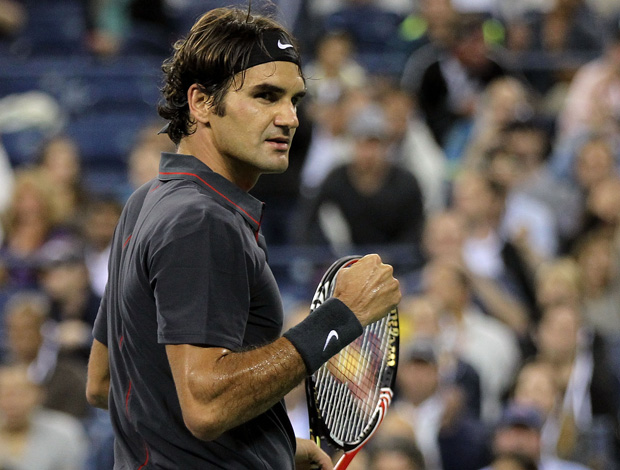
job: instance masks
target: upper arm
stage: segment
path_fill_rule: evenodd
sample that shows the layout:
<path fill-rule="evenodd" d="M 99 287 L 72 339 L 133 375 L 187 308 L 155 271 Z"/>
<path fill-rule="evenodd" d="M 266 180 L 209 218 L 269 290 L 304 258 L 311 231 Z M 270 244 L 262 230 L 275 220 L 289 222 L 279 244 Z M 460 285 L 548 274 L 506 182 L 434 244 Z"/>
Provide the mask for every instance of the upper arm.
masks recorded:
<path fill-rule="evenodd" d="M 94 338 L 89 359 L 87 381 L 86 394 L 88 401 L 92 406 L 107 409 L 108 405 L 109 388 L 110 384 L 110 372 L 107 346 L 95 339 Z"/>

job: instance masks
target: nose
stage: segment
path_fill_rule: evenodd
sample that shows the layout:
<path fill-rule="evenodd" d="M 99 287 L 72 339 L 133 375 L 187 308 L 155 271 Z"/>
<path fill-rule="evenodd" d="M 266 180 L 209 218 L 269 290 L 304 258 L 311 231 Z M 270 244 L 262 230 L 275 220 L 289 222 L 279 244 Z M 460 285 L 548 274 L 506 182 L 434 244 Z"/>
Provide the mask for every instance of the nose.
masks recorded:
<path fill-rule="evenodd" d="M 274 120 L 274 124 L 278 127 L 284 127 L 292 129 L 296 129 L 299 125 L 299 120 L 297 114 L 297 110 L 296 106 L 291 103 L 286 103 L 281 106 L 278 109 Z"/>

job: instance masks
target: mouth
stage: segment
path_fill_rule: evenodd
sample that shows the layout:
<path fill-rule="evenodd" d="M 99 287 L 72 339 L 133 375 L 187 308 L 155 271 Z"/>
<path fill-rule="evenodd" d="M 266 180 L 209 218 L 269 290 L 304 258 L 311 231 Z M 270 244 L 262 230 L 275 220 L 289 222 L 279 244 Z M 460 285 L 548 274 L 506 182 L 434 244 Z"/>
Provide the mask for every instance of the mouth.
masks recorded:
<path fill-rule="evenodd" d="M 277 150 L 280 151 L 287 151 L 289 148 L 291 139 L 287 137 L 281 136 L 279 137 L 275 137 L 267 139 L 266 140 L 267 144 L 268 143 Z"/>

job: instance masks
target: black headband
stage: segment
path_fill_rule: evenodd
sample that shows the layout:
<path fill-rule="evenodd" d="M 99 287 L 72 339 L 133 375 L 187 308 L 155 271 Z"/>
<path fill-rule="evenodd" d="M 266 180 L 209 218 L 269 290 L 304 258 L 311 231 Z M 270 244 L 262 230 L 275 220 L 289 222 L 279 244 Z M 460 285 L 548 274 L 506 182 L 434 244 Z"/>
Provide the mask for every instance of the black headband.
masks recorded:
<path fill-rule="evenodd" d="M 301 61 L 298 52 L 293 44 L 280 31 L 269 30 L 261 33 L 261 41 L 257 41 L 253 46 L 248 58 L 247 63 L 239 63 L 232 69 L 235 74 L 252 67 L 265 63 L 276 61 L 282 61 L 291 62 L 300 65 Z"/>
<path fill-rule="evenodd" d="M 258 40 L 253 46 L 246 63 L 240 62 L 233 67 L 233 73 L 235 74 L 252 67 L 265 63 L 279 61 L 291 62 L 299 66 L 301 65 L 301 59 L 295 46 L 281 32 L 273 30 L 269 30 L 261 33 L 262 44 Z M 157 133 L 159 134 L 168 133 L 169 122 Z"/>

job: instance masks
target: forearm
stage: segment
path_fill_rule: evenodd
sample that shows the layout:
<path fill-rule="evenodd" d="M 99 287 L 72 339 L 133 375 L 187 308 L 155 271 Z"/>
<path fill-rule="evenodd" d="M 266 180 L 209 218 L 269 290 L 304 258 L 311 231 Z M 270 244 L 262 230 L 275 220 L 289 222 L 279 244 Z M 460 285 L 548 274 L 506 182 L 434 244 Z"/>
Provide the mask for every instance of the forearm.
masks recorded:
<path fill-rule="evenodd" d="M 214 439 L 222 433 L 251 419 L 266 411 L 303 380 L 307 373 L 303 360 L 293 345 L 286 338 L 281 338 L 272 343 L 256 349 L 240 352 L 210 348 L 220 356 L 214 361 L 207 359 L 203 365 L 189 357 L 185 366 L 191 368 L 175 380 L 187 427 L 198 437 L 205 440 Z M 175 359 L 175 348 L 187 347 L 187 345 L 166 347 L 172 364 Z"/>
<path fill-rule="evenodd" d="M 525 334 L 529 324 L 529 320 L 525 309 L 521 303 L 510 295 L 498 287 L 493 281 L 472 275 L 470 277 L 474 291 L 483 303 L 490 314 L 506 324 L 518 334 Z"/>

